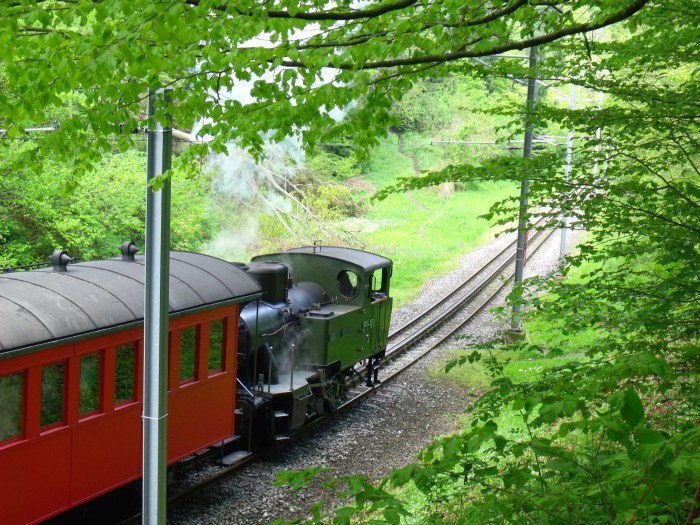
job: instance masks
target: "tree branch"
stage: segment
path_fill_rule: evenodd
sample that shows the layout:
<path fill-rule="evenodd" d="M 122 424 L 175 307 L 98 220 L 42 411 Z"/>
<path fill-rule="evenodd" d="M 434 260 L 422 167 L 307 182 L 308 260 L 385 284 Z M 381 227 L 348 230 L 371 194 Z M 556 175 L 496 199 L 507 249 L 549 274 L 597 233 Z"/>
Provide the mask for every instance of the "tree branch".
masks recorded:
<path fill-rule="evenodd" d="M 266 12 L 267 18 L 297 20 L 320 21 L 339 21 L 374 18 L 393 11 L 404 9 L 418 3 L 419 0 L 400 0 L 394 3 L 375 8 L 364 10 L 341 12 L 324 11 L 316 12 L 298 12 L 293 15 L 286 11 L 276 11 L 272 10 Z M 193 6 L 200 6 L 200 0 L 186 0 L 187 4 Z M 238 14 L 246 16 L 251 16 L 253 12 L 243 12 L 239 11 Z M 220 7 L 219 10 L 225 11 L 227 7 Z"/>
<path fill-rule="evenodd" d="M 611 15 L 601 22 L 579 24 L 547 34 L 517 42 L 513 42 L 494 47 L 488 50 L 480 51 L 463 51 L 433 55 L 418 56 L 402 59 L 396 59 L 372 62 L 359 65 L 350 63 L 335 65 L 329 63 L 326 67 L 331 67 L 343 70 L 366 70 L 435 63 L 445 63 L 467 58 L 479 58 L 515 50 L 521 50 L 535 46 L 549 43 L 568 36 L 589 32 L 608 26 L 630 17 L 646 5 L 651 0 L 636 0 L 625 8 Z M 298 68 L 305 68 L 309 67 L 302 61 L 290 60 L 281 62 L 283 67 Z"/>

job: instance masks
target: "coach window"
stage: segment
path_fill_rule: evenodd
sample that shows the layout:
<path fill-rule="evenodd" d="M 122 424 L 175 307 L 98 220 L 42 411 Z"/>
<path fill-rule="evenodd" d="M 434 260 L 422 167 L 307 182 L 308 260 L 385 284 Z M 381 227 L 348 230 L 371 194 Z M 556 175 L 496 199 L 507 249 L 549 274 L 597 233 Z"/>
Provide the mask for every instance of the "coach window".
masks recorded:
<path fill-rule="evenodd" d="M 42 368 L 41 381 L 41 416 L 40 423 L 42 427 L 64 422 L 65 374 L 65 362 L 45 366 Z"/>
<path fill-rule="evenodd" d="M 23 404 L 24 382 L 24 374 L 19 373 L 0 377 L 0 406 L 3 408 L 0 411 L 0 443 L 22 435 L 23 427 Z"/>
<path fill-rule="evenodd" d="M 218 320 L 210 323 L 209 355 L 208 360 L 208 372 L 214 372 L 221 371 L 223 367 L 224 328 L 224 320 Z"/>
<path fill-rule="evenodd" d="M 118 345 L 116 351 L 116 370 L 115 393 L 115 403 L 118 404 L 136 399 L 134 394 L 135 374 L 136 346 L 135 341 L 122 345 Z"/>
<path fill-rule="evenodd" d="M 100 388 L 101 366 L 102 357 L 100 352 L 80 357 L 80 391 L 79 410 L 80 416 L 98 411 L 100 408 Z"/>
<path fill-rule="evenodd" d="M 181 335 L 181 361 L 180 378 L 181 382 L 186 382 L 195 380 L 195 373 L 198 354 L 198 327 L 190 327 L 182 330 Z"/>

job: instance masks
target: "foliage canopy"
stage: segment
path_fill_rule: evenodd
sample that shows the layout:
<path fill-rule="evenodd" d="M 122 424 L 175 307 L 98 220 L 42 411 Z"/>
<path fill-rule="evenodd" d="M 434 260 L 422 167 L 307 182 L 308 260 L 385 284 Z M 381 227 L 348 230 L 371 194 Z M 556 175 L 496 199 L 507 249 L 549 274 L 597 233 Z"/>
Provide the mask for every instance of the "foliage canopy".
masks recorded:
<path fill-rule="evenodd" d="M 131 130 L 144 126 L 144 100 L 148 89 L 171 88 L 174 102 L 168 109 L 181 129 L 190 129 L 202 118 L 206 123 L 199 132 L 216 137 L 211 147 L 225 153 L 225 142 L 232 140 L 260 155 L 265 140 L 278 141 L 296 134 L 307 149 L 347 134 L 362 148 L 370 147 L 392 122 L 391 108 L 416 78 L 445 76 L 448 72 L 473 69 L 470 59 L 546 44 L 570 35 L 580 48 L 585 46 L 585 33 L 634 16 L 641 8 L 658 9 L 650 0 L 529 2 L 525 0 L 474 2 L 400 0 L 368 2 L 358 8 L 351 0 L 329 3 L 320 0 L 267 2 L 208 0 L 156 1 L 138 5 L 128 0 L 91 1 L 13 0 L 0 5 L 3 86 L 0 92 L 0 125 L 7 130 L 6 138 L 20 138 L 24 126 L 45 124 L 48 112 L 62 107 L 76 91 L 81 94 L 84 114 L 61 119 L 58 132 L 43 136 L 25 159 L 36 165 L 43 150 L 59 153 L 78 175 L 96 163 L 102 154 L 113 147 L 110 138 L 116 134 L 120 148 L 129 147 Z M 338 110 L 346 110 L 359 101 L 351 119 L 339 122 L 333 118 Z"/>

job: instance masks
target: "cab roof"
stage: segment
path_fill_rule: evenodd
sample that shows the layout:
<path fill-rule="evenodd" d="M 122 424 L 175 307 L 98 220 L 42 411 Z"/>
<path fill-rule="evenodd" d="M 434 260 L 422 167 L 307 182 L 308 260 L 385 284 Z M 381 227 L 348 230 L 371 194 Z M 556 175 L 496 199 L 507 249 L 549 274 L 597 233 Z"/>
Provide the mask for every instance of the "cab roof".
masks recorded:
<path fill-rule="evenodd" d="M 285 254 L 307 254 L 322 258 L 333 259 L 350 263 L 359 267 L 363 268 L 365 272 L 370 272 L 375 270 L 392 266 L 392 261 L 385 257 L 373 253 L 351 248 L 330 246 L 312 246 L 291 249 L 279 254 L 272 254 L 254 258 L 254 260 L 263 259 L 272 260 Z"/>

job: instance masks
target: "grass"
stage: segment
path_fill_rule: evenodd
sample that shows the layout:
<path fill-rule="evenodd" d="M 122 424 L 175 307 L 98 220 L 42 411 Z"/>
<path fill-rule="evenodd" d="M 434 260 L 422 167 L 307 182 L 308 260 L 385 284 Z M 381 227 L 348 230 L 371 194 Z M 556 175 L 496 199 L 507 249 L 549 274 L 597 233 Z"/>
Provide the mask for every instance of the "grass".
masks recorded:
<path fill-rule="evenodd" d="M 390 134 L 381 140 L 379 146 L 373 149 L 370 158 L 363 165 L 363 179 L 375 186 L 378 190 L 393 183 L 398 177 L 409 177 L 413 175 L 411 160 L 400 154 L 398 150 L 398 140 L 396 135 Z"/>
<path fill-rule="evenodd" d="M 498 363 L 505 364 L 503 371 L 506 377 L 517 384 L 528 381 L 541 374 L 544 370 L 560 366 L 572 360 L 572 357 L 550 356 L 544 355 L 537 351 L 521 352 L 510 350 L 495 350 L 490 353 L 485 351 L 480 351 L 481 360 L 452 368 L 447 374 L 443 373 L 444 363 L 431 372 L 433 377 L 443 377 L 465 388 L 483 391 L 489 388 L 493 379 L 488 370 L 487 361 L 492 357 L 496 359 Z M 473 353 L 473 349 L 458 349 L 449 351 L 446 361 L 468 356 Z"/>
<path fill-rule="evenodd" d="M 553 352 L 559 354 L 565 354 L 576 355 L 584 353 L 607 336 L 605 330 L 592 328 L 570 332 L 564 321 L 546 320 L 538 317 L 528 320 L 525 324 L 529 342 L 539 347 L 545 352 Z M 588 280 L 587 275 L 602 266 L 598 263 L 589 262 L 577 267 L 571 268 L 564 285 L 569 284 L 585 285 Z M 543 299 L 557 300 L 545 295 Z"/>
<path fill-rule="evenodd" d="M 591 329 L 572 332 L 567 332 L 566 327 L 563 322 L 557 322 L 555 323 L 537 319 L 538 320 L 532 320 L 526 324 L 526 328 L 528 335 L 528 340 L 533 344 L 538 346 L 547 352 L 553 351 L 560 354 L 563 353 L 575 355 L 583 354 L 597 342 L 606 337 L 605 333 L 600 330 Z"/>
<path fill-rule="evenodd" d="M 423 284 L 430 278 L 454 269 L 460 257 L 489 241 L 495 234 L 494 228 L 480 216 L 486 213 L 493 203 L 514 195 L 519 189 L 505 183 L 480 183 L 467 190 L 456 191 L 433 188 L 395 194 L 380 202 L 374 202 L 365 218 L 347 220 L 343 227 L 363 237 L 369 249 L 393 259 L 392 295 L 396 305 L 404 304 L 414 298 Z M 397 138 L 391 134 L 374 152 L 365 165 L 365 179 L 376 187 L 381 188 L 395 181 L 397 177 L 413 175 L 411 161 L 398 153 Z M 426 158 L 425 163 L 436 162 L 438 157 Z"/>
<path fill-rule="evenodd" d="M 487 212 L 492 203 L 510 195 L 513 190 L 504 185 L 485 185 L 477 190 L 457 192 L 442 197 L 435 189 L 413 191 L 409 194 L 396 194 L 373 206 L 366 219 L 382 226 L 371 233 L 369 238 L 374 250 L 394 260 L 394 272 L 392 280 L 392 294 L 399 305 L 414 298 L 425 281 L 434 276 L 455 269 L 459 257 L 489 241 L 494 236 L 494 228 L 480 216 Z"/>

